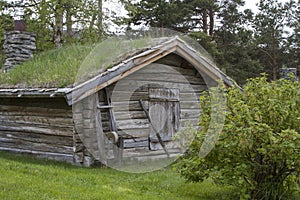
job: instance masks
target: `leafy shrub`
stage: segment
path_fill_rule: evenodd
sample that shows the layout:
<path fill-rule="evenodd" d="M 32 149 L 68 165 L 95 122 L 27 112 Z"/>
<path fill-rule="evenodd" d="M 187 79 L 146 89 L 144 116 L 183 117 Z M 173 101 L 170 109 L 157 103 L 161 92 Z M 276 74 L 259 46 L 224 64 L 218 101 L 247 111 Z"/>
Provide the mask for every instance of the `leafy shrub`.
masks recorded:
<path fill-rule="evenodd" d="M 226 117 L 223 129 L 215 146 L 207 156 L 201 158 L 201 147 L 206 142 L 205 138 L 209 137 L 207 131 L 211 121 L 212 107 L 210 95 L 206 94 L 201 97 L 201 107 L 203 111 L 200 121 L 201 132 L 196 132 L 196 136 L 187 153 L 181 158 L 177 164 L 177 169 L 187 180 L 197 182 L 210 178 L 219 184 L 228 184 L 236 186 L 240 189 L 240 195 L 241 199 L 281 199 L 292 198 L 291 194 L 299 193 L 299 186 L 295 183 L 299 184 L 300 164 L 300 83 L 286 80 L 281 80 L 274 82 L 267 82 L 266 77 L 262 77 L 248 80 L 243 92 L 237 88 L 229 88 L 226 92 L 227 105 L 225 113 Z"/>

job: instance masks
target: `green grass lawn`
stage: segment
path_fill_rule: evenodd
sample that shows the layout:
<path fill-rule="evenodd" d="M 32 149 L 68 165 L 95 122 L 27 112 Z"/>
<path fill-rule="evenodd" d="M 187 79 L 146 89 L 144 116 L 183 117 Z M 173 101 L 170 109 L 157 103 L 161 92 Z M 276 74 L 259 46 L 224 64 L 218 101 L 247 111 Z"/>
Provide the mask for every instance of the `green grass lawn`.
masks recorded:
<path fill-rule="evenodd" d="M 19 199 L 113 199 L 111 200 L 120 199 L 142 199 L 161 199 L 165 200 L 170 199 L 174 200 L 181 199 L 229 199 L 233 198 L 234 188 L 228 187 L 220 187 L 215 185 L 209 181 L 202 183 L 187 183 L 175 172 L 170 168 L 160 170 L 155 172 L 140 174 L 133 174 L 117 171 L 112 169 L 96 168 L 82 168 L 63 163 L 59 163 L 51 161 L 41 160 L 23 156 L 17 156 L 12 154 L 0 152 L 0 200 L 10 199 L 14 200 Z"/>

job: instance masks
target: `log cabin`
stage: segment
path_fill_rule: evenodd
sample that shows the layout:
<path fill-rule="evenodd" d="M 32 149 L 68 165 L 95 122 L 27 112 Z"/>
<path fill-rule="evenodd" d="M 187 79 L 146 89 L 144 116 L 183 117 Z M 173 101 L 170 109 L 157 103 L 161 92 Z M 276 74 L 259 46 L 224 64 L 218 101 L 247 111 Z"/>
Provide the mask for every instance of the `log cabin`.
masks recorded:
<path fill-rule="evenodd" d="M 110 162 L 119 163 L 128 160 L 133 161 L 169 157 L 174 157 L 183 151 L 176 139 L 176 133 L 183 131 L 189 125 L 197 127 L 200 114 L 199 99 L 201 93 L 210 87 L 216 86 L 220 80 L 227 86 L 232 86 L 236 83 L 227 76 L 186 42 L 178 37 L 156 40 L 155 44 L 137 50 L 133 52 L 124 52 L 122 59 L 84 81 L 78 82 L 71 87 L 51 88 L 0 88 L 0 150 L 34 155 L 38 157 L 63 161 L 84 166 L 90 166 L 98 162 L 108 166 Z"/>

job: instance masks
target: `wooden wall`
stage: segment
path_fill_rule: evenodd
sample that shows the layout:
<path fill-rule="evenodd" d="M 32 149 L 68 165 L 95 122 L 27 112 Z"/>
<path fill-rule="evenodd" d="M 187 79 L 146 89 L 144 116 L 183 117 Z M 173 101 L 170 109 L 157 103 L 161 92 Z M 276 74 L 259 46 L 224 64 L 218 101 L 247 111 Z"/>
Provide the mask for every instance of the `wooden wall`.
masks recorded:
<path fill-rule="evenodd" d="M 141 157 L 165 155 L 164 151 L 159 143 L 149 143 L 149 138 L 150 128 L 149 121 L 141 107 L 139 101 L 141 98 L 148 107 L 149 97 L 149 88 L 162 86 L 170 88 L 178 88 L 180 95 L 180 130 L 183 131 L 186 127 L 189 124 L 197 128 L 200 114 L 199 101 L 200 93 L 208 88 L 199 73 L 186 61 L 180 57 L 174 54 L 172 54 L 146 67 L 108 87 L 109 91 L 113 91 L 112 100 L 113 110 L 115 115 L 118 133 L 124 136 L 124 150 L 123 155 L 124 159 L 134 157 Z M 165 142 L 168 150 L 173 156 L 177 155 L 180 150 L 176 141 Z M 109 132 L 109 124 L 107 120 L 106 113 L 102 113 L 103 125 L 104 132 Z M 102 94 L 100 90 L 100 104 L 105 104 L 104 100 L 101 98 Z M 160 68 L 161 64 L 169 66 Z M 136 90 L 136 85 L 143 85 L 137 89 Z M 155 151 L 148 151 L 150 147 Z M 130 102 L 126 101 L 130 96 Z"/>
<path fill-rule="evenodd" d="M 41 157 L 63 161 L 73 162 L 73 127 L 72 110 L 66 103 L 65 99 L 63 97 L 59 98 L 2 98 L 0 101 L 0 150 L 22 153 L 34 154 L 38 157 Z"/>

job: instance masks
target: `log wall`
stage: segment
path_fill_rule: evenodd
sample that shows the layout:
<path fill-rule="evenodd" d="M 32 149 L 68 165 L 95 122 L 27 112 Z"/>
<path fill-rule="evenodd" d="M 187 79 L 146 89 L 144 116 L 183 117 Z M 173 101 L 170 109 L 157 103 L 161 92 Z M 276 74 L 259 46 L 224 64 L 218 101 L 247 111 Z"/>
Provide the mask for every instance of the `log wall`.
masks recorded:
<path fill-rule="evenodd" d="M 189 124 L 197 128 L 200 114 L 199 99 L 201 92 L 207 89 L 207 87 L 201 75 L 186 61 L 180 57 L 174 54 L 172 54 L 138 71 L 114 84 L 109 86 L 109 90 L 113 92 L 112 99 L 113 110 L 115 115 L 118 132 L 124 139 L 124 150 L 123 155 L 124 159 L 135 157 L 145 157 L 150 156 L 165 155 L 160 144 L 158 142 L 149 142 L 150 126 L 149 121 L 146 116 L 140 105 L 139 100 L 142 99 L 149 108 L 149 88 L 157 87 L 178 88 L 180 95 L 180 130 L 183 131 Z M 180 150 L 176 141 L 166 141 L 166 146 L 173 156 L 177 155 Z M 102 112 L 102 123 L 104 131 L 105 132 L 109 131 L 109 122 L 106 114 Z M 100 104 L 105 104 L 105 103 L 100 94 Z M 156 151 L 151 151 L 145 154 L 145 150 L 151 149 Z M 136 90 L 136 85 L 143 85 L 137 89 Z M 128 97 L 130 97 L 130 101 L 128 102 Z M 169 67 L 162 67 L 166 65 Z"/>
<path fill-rule="evenodd" d="M 20 153 L 33 154 L 40 157 L 73 163 L 73 127 L 72 110 L 66 103 L 65 99 L 62 97 L 60 98 L 4 98 L 0 100 L 0 150 Z"/>

